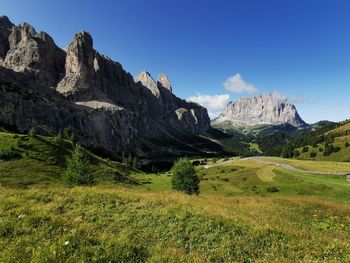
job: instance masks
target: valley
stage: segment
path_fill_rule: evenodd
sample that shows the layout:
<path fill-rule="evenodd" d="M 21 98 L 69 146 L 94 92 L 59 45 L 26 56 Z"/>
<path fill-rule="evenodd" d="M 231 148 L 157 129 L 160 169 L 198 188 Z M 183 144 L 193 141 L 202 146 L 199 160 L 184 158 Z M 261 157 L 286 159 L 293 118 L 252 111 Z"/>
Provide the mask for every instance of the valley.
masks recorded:
<path fill-rule="evenodd" d="M 0 166 L 0 208 L 1 212 L 0 231 L 0 245 L 3 249 L 0 257 L 2 262 L 25 261 L 78 261 L 101 262 L 122 258 L 128 261 L 151 262 L 172 261 L 176 254 L 176 262 L 230 261 L 245 262 L 254 259 L 262 262 L 299 261 L 339 262 L 350 258 L 349 228 L 350 198 L 350 185 L 344 174 L 327 174 L 329 170 L 341 173 L 350 171 L 350 164 L 342 162 L 323 162 L 261 157 L 247 158 L 233 157 L 192 159 L 200 181 L 200 195 L 190 196 L 171 190 L 171 172 L 155 173 L 144 173 L 125 164 L 101 158 L 87 151 L 96 182 L 93 186 L 69 187 L 63 176 L 65 162 L 73 148 L 71 141 L 55 137 L 34 136 L 5 132 L 1 132 L 0 148 L 1 155 Z M 321 172 L 300 172 L 275 164 L 286 164 L 304 170 Z"/>
<path fill-rule="evenodd" d="M 321 61 L 306 54 L 330 54 L 316 49 L 303 54 L 297 52 L 307 35 L 315 37 L 317 31 L 295 38 L 300 29 L 287 33 L 294 38 L 283 44 L 279 37 L 268 44 L 268 34 L 259 31 L 265 26 L 264 20 L 253 25 L 255 12 L 249 7 L 248 23 L 239 26 L 247 31 L 238 38 L 227 41 L 231 33 L 237 31 L 236 23 L 220 35 L 218 22 L 223 16 L 210 17 L 217 7 L 217 3 L 201 14 L 206 3 L 198 3 L 188 16 L 203 15 L 204 19 L 191 23 L 182 17 L 192 2 L 186 3 L 169 27 L 161 28 L 175 12 L 172 8 L 159 13 L 168 3 L 160 3 L 152 9 L 152 1 L 135 13 L 141 4 L 133 5 L 129 13 L 122 8 L 128 1 L 113 6 L 113 15 L 107 16 L 98 9 L 89 12 L 88 3 L 79 4 L 72 18 L 67 16 L 75 1 L 63 5 L 67 20 L 46 28 L 55 32 L 58 43 L 48 34 L 25 22 L 15 24 L 6 16 L 0 16 L 0 263 L 35 262 L 242 262 L 322 262 L 327 263 L 350 262 L 350 120 L 344 120 L 349 112 L 344 106 L 339 115 L 334 114 L 343 98 L 342 85 L 325 77 L 318 65 L 308 64 Z M 235 6 L 230 6 L 236 13 L 225 16 L 225 24 L 240 15 Z M 274 18 L 281 14 L 284 21 L 292 17 L 281 11 L 264 16 Z M 91 34 L 79 28 L 92 22 L 89 28 L 98 38 L 95 42 Z M 278 37 L 285 28 L 285 24 L 273 22 L 266 25 L 279 25 Z M 139 68 L 145 66 L 159 75 L 156 79 L 147 71 Z M 170 72 L 175 82 L 161 71 L 161 67 Z M 79 31 L 63 46 L 68 37 L 78 27 Z M 40 16 L 47 13 L 37 8 L 33 14 Z M 337 74 L 329 71 L 330 76 L 338 76 L 340 64 L 336 63 Z M 256 40 L 248 31 L 258 29 Z M 297 48 L 286 49 L 289 43 L 299 44 Z M 82 9 L 88 16 L 77 19 Z M 226 75 L 221 83 L 223 90 L 214 89 Z M 147 16 L 151 9 L 158 16 Z M 129 73 L 119 60 L 130 67 Z M 233 73 L 242 69 L 248 74 Z M 240 49 L 231 48 L 243 42 Z M 110 53 L 111 58 L 96 49 Z M 259 54 L 254 48 L 265 48 Z M 305 57 L 307 61 L 293 64 Z M 63 26 L 68 21 L 76 25 Z M 228 48 L 222 54 L 220 46 Z M 210 44 L 208 36 L 216 40 Z M 308 91 L 314 96 L 309 100 Z M 321 42 L 310 46 L 317 47 Z"/>

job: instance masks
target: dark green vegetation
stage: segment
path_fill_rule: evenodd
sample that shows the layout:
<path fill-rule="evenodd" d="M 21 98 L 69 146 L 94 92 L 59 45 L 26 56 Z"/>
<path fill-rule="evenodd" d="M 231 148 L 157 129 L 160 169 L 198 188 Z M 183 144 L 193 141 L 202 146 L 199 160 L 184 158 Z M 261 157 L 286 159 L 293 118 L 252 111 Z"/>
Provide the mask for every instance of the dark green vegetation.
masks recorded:
<path fill-rule="evenodd" d="M 59 138 L 22 135 L 1 132 L 0 137 L 0 151 L 6 153 L 0 161 L 0 262 L 257 262 L 348 262 L 350 258 L 350 195 L 350 185 L 343 176 L 302 174 L 271 165 L 236 158 L 191 160 L 198 165 L 194 168 L 200 179 L 200 194 L 191 196 L 171 190 L 171 173 L 146 174 L 128 167 L 127 165 L 103 159 L 85 150 L 93 177 L 97 182 L 92 186 L 69 187 L 64 175 L 67 160 L 74 159 L 74 146 L 70 141 Z M 320 162 L 288 160 L 300 165 L 304 169 L 328 169 Z M 337 170 L 350 168 L 347 163 L 329 162 L 330 167 L 337 167 Z"/>
<path fill-rule="evenodd" d="M 232 128 L 232 125 L 216 127 L 220 130 L 227 132 L 228 137 L 223 138 L 219 141 L 223 146 L 225 151 L 229 154 L 243 156 L 255 156 L 259 155 L 272 156 L 282 156 L 286 158 L 290 158 L 297 157 L 299 153 L 295 151 L 293 147 L 291 147 L 291 143 L 302 138 L 307 138 L 318 132 L 323 132 L 337 126 L 337 124 L 332 122 L 322 121 L 306 127 L 301 128 L 297 128 L 288 124 L 278 125 L 264 125 L 254 126 L 244 129 Z"/>
<path fill-rule="evenodd" d="M 69 182 L 76 185 L 90 185 L 94 184 L 95 181 L 93 176 L 91 172 L 90 163 L 88 159 L 88 157 L 81 146 L 77 145 L 75 145 L 73 150 L 72 155 L 67 161 L 66 168 L 64 175 L 68 181 Z"/>
<path fill-rule="evenodd" d="M 172 178 L 171 182 L 172 186 L 173 189 L 176 190 L 184 192 L 191 195 L 192 194 L 199 194 L 199 179 L 193 166 L 190 160 L 186 158 L 182 158 L 175 162 L 175 163 L 171 170 Z"/>
<path fill-rule="evenodd" d="M 71 156 L 74 146 L 70 141 L 64 140 L 58 137 L 47 137 L 38 135 L 34 137 L 18 134 L 4 132 L 0 132 L 0 183 L 2 186 L 15 187 L 28 187 L 32 185 L 45 184 L 45 185 L 52 184 L 66 184 L 67 182 L 63 175 L 66 168 L 66 162 Z M 91 174 L 95 180 L 102 182 L 109 181 L 127 181 L 134 180 L 128 176 L 134 171 L 123 164 L 118 163 L 103 159 L 95 155 L 90 152 L 86 151 L 87 157 L 90 162 Z"/>
<path fill-rule="evenodd" d="M 300 159 L 311 159 L 331 161 L 350 161 L 350 150 L 349 146 L 350 142 L 350 122 L 348 121 L 337 123 L 333 123 L 295 139 L 288 142 L 282 149 L 282 157 L 294 157 Z"/>

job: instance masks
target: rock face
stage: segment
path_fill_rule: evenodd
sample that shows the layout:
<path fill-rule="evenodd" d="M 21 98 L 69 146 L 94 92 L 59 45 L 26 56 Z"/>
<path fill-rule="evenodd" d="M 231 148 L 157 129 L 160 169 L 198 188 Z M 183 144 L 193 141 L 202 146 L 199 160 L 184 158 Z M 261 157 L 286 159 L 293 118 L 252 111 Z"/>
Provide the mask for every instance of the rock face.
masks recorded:
<path fill-rule="evenodd" d="M 189 103 L 175 96 L 168 78 L 165 74 L 161 74 L 156 82 L 147 71 L 139 73 L 135 79 L 119 64 L 94 50 L 92 37 L 86 32 L 78 32 L 65 50 L 59 49 L 49 35 L 43 32 L 37 33 L 33 27 L 25 23 L 16 26 L 11 23 L 7 17 L 0 17 L 0 125 L 13 127 L 24 133 L 34 126 L 42 134 L 56 135 L 69 126 L 78 137 L 78 142 L 88 147 L 100 150 L 109 154 L 131 153 L 141 156 L 158 156 L 167 153 L 178 155 L 211 151 L 211 147 L 218 149 L 218 145 L 205 138 L 210 127 L 210 122 L 206 109 L 194 103 Z M 197 145 L 199 139 L 203 147 Z M 191 145 L 197 141 L 196 146 Z"/>
<path fill-rule="evenodd" d="M 251 98 L 241 98 L 234 102 L 230 102 L 222 114 L 212 122 L 216 125 L 223 123 L 229 123 L 233 126 L 238 127 L 243 127 L 259 125 L 272 125 L 289 124 L 296 127 L 303 127 L 307 125 L 300 117 L 294 105 L 290 104 L 287 100 L 278 94 L 270 93 L 271 94 L 262 95 Z"/>

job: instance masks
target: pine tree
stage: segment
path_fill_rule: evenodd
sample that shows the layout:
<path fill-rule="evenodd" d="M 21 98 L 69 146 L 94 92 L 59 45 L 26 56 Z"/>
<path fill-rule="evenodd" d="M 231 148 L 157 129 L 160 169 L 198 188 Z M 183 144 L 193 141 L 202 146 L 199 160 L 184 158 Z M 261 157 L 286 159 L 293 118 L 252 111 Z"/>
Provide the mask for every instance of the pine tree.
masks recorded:
<path fill-rule="evenodd" d="M 65 172 L 65 176 L 68 181 L 73 184 L 78 185 L 92 185 L 94 182 L 94 178 L 90 171 L 90 164 L 89 160 L 84 151 L 80 145 L 76 145 L 73 150 L 71 158 L 67 160 L 67 166 Z"/>
<path fill-rule="evenodd" d="M 172 176 L 172 181 L 171 179 L 172 187 L 173 189 L 184 192 L 188 194 L 198 194 L 199 192 L 199 183 L 200 181 L 192 165 L 190 160 L 186 158 L 182 158 L 177 161 L 174 165 L 171 170 Z"/>

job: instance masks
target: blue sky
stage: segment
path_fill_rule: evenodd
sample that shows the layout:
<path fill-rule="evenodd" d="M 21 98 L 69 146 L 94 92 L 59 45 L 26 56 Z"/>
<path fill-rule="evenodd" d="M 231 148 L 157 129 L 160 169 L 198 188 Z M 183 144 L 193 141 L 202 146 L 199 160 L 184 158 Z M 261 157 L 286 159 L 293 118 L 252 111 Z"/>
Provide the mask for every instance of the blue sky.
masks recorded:
<path fill-rule="evenodd" d="M 31 24 L 39 31 L 47 31 L 61 48 L 67 46 L 75 32 L 85 30 L 91 33 L 94 39 L 94 47 L 100 52 L 121 63 L 125 69 L 134 75 L 140 71 L 147 70 L 156 78 L 160 72 L 165 72 L 171 80 L 175 94 L 183 98 L 191 98 L 207 105 L 211 114 L 217 114 L 226 102 L 245 96 L 250 96 L 271 92 L 284 93 L 296 106 L 301 116 L 308 122 L 314 122 L 325 119 L 339 121 L 350 117 L 350 0 L 218 0 L 214 1 L 178 0 L 167 1 L 163 0 L 83 1 L 1 0 L 0 5 L 1 13 L 8 16 L 15 24 L 25 21 Z"/>

